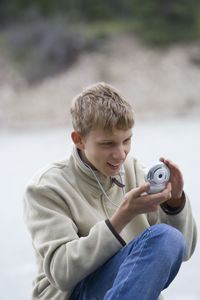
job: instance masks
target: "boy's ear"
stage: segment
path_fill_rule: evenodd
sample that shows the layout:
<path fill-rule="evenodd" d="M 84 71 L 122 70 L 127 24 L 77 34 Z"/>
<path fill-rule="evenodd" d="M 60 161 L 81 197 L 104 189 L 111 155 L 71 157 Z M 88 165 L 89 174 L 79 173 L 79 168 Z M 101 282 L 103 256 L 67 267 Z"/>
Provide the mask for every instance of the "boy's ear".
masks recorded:
<path fill-rule="evenodd" d="M 71 134 L 71 136 L 72 140 L 78 149 L 83 150 L 84 150 L 84 145 L 83 140 L 79 133 L 77 131 L 73 131 Z"/>

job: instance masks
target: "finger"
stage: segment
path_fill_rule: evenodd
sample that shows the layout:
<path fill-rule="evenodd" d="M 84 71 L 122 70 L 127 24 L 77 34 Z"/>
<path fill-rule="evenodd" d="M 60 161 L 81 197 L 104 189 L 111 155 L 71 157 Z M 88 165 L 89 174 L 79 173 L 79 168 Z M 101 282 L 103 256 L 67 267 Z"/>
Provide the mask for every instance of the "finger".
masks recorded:
<path fill-rule="evenodd" d="M 160 161 L 166 164 L 166 166 L 167 164 L 170 169 L 174 169 L 179 170 L 179 166 L 172 161 L 173 160 L 166 159 L 162 157 L 161 156 Z"/>
<path fill-rule="evenodd" d="M 166 159 L 162 157 L 159 159 L 159 160 L 168 166 L 171 171 L 173 166 L 172 160 L 171 162 L 169 159 Z"/>
<path fill-rule="evenodd" d="M 133 189 L 134 195 L 135 197 L 139 197 L 141 194 L 146 193 L 147 193 L 150 188 L 150 183 L 148 182 L 139 187 L 134 189 L 134 191 Z"/>
<path fill-rule="evenodd" d="M 170 194 L 172 190 L 172 187 L 171 182 L 168 182 L 165 189 L 160 192 L 155 194 L 155 196 L 156 194 L 158 198 L 161 197 L 166 194 Z"/>
<path fill-rule="evenodd" d="M 147 201 L 148 202 L 152 202 L 157 205 L 162 203 L 170 199 L 171 199 L 171 182 L 168 182 L 168 183 L 165 189 L 162 191 L 158 193 L 148 195 L 144 196 L 143 195 L 143 199 Z"/>
<path fill-rule="evenodd" d="M 162 162 L 166 161 L 165 160 L 165 158 L 164 157 L 160 157 L 159 161 L 160 160 Z"/>
<path fill-rule="evenodd" d="M 166 186 L 166 190 L 171 191 L 172 190 L 172 186 L 170 181 L 169 181 Z"/>
<path fill-rule="evenodd" d="M 172 193 L 172 187 L 171 182 L 168 182 L 166 188 L 164 190 L 157 194 L 158 198 L 158 200 L 160 199 L 159 203 L 165 202 L 166 201 L 170 199 L 171 199 Z"/>
<path fill-rule="evenodd" d="M 172 164 L 172 160 L 171 162 L 170 160 L 163 157 L 162 158 L 161 156 L 159 160 L 169 166 Z"/>

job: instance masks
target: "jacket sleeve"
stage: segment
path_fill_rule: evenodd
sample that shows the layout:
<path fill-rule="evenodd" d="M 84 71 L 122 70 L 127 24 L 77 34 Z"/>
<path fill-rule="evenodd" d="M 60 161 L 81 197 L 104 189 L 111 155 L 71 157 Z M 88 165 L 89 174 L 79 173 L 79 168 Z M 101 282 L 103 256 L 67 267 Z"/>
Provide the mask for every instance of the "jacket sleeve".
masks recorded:
<path fill-rule="evenodd" d="M 78 228 L 73 220 L 69 209 L 65 201 L 55 192 L 51 186 L 40 185 L 31 183 L 27 188 L 24 199 L 24 214 L 26 222 L 32 237 L 34 247 L 37 253 L 43 261 L 43 269 L 50 283 L 55 287 L 63 291 L 71 290 L 79 281 L 99 267 L 122 248 L 120 241 L 115 237 L 106 224 L 104 220 L 98 222 L 92 227 L 87 236 L 79 237 Z"/>

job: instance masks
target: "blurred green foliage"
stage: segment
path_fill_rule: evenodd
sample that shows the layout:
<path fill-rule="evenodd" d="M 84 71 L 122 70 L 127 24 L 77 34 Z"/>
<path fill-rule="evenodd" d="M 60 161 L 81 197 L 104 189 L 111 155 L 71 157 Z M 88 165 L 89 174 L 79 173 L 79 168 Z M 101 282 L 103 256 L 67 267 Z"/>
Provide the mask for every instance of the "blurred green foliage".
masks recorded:
<path fill-rule="evenodd" d="M 43 16 L 48 17 L 63 16 L 69 21 L 74 23 L 79 22 L 83 22 L 88 23 L 89 29 L 94 23 L 95 29 L 93 33 L 101 34 L 102 29 L 104 33 L 108 33 L 111 22 L 115 25 L 119 19 L 120 28 L 124 27 L 124 30 L 133 31 L 137 33 L 141 38 L 150 43 L 157 44 L 164 44 L 172 42 L 199 38 L 200 32 L 200 0 L 123 0 L 103 0 L 99 1 L 95 0 L 1 0 L 0 7 L 0 24 L 6 24 L 18 20 L 28 20 L 30 16 L 39 17 Z M 112 34 L 113 27 L 111 26 L 110 30 Z M 103 21 L 103 29 L 101 24 Z M 106 20 L 108 29 L 106 27 Z M 122 25 L 123 21 L 125 25 Z M 115 29 L 117 29 L 116 24 Z"/>
<path fill-rule="evenodd" d="M 145 0 L 141 1 L 137 0 L 132 0 L 134 1 L 129 1 L 130 9 L 135 16 L 139 23 L 138 29 L 138 33 L 147 41 L 152 43 L 163 44 L 170 42 L 188 40 L 198 38 L 200 33 L 198 26 L 198 20 L 200 17 L 200 0 L 190 0 L 192 1 L 184 0 Z"/>
<path fill-rule="evenodd" d="M 26 79 L 28 83 L 33 84 L 39 82 L 47 76 L 51 76 L 63 70 L 71 67 L 83 51 L 100 50 L 109 36 L 120 33 L 134 33 L 143 41 L 153 46 L 167 46 L 175 42 L 187 42 L 200 39 L 200 0 L 106 0 L 0 0 L 0 50 L 5 52 L 12 60 L 17 68 Z M 198 65 L 200 61 L 198 54 L 192 61 Z"/>

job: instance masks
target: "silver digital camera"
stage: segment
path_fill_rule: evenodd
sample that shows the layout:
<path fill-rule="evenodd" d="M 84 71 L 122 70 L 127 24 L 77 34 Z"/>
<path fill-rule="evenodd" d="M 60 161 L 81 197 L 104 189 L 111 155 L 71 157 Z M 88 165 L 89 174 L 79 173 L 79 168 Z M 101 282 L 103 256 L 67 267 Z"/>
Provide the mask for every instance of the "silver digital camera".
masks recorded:
<path fill-rule="evenodd" d="M 151 184 L 150 188 L 148 192 L 150 194 L 152 194 L 160 192 L 165 189 L 170 177 L 170 170 L 166 164 L 162 162 L 159 162 L 148 169 L 146 170 L 145 175 L 145 181 L 150 183 Z"/>

